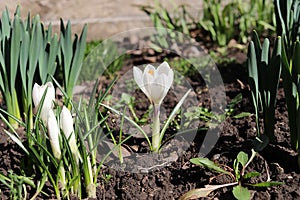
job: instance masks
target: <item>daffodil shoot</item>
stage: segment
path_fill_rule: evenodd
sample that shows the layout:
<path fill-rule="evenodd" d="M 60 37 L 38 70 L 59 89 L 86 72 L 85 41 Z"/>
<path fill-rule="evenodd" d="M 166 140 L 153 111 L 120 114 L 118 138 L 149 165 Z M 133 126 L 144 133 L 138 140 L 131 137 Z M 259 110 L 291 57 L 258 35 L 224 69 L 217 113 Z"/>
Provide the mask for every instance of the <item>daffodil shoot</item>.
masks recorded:
<path fill-rule="evenodd" d="M 148 98 L 154 107 L 153 119 L 152 136 L 152 151 L 157 152 L 159 151 L 161 141 L 160 140 L 160 118 L 159 120 L 160 112 L 160 107 L 171 86 L 173 82 L 174 77 L 174 73 L 167 62 L 164 62 L 158 66 L 157 69 L 153 66 L 149 64 L 143 71 L 137 67 L 134 67 L 133 70 L 134 79 L 139 87 Z"/>

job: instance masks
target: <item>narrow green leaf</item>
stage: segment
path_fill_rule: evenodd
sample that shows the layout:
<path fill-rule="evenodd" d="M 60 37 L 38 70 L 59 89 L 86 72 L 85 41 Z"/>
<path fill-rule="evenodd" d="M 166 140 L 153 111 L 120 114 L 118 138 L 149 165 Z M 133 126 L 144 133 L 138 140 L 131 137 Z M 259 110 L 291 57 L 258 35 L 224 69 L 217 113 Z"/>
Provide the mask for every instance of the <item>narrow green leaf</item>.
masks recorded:
<path fill-rule="evenodd" d="M 268 39 L 266 38 L 263 43 L 262 50 L 261 58 L 261 62 L 262 62 L 266 64 L 267 67 L 269 63 L 268 64 L 269 60 L 269 49 L 270 43 Z"/>
<path fill-rule="evenodd" d="M 0 48 L 0 66 L 1 64 L 0 73 L 0 84 L 1 90 L 4 96 L 5 92 L 5 87 L 4 82 L 7 82 L 7 76 L 5 68 L 6 67 L 3 53 L 1 47 Z"/>
<path fill-rule="evenodd" d="M 50 53 L 48 59 L 48 67 L 47 65 L 48 73 L 48 77 L 46 81 L 46 82 L 51 80 L 51 75 L 52 77 L 55 73 L 57 65 L 56 61 L 57 55 L 59 52 L 59 46 L 58 37 L 56 33 L 51 40 L 50 45 Z"/>
<path fill-rule="evenodd" d="M 20 58 L 20 72 L 22 84 L 23 89 L 25 97 L 26 99 L 28 95 L 27 92 L 27 67 L 29 55 L 29 51 L 30 37 L 28 32 L 24 32 L 23 40 L 21 45 Z"/>
<path fill-rule="evenodd" d="M 237 119 L 247 117 L 251 115 L 251 113 L 247 112 L 242 112 L 238 114 L 233 116 L 233 118 Z"/>
<path fill-rule="evenodd" d="M 19 147 L 25 151 L 25 153 L 29 155 L 29 153 L 25 147 L 20 139 L 13 134 L 12 134 L 8 131 L 4 129 L 4 132 L 16 143 Z"/>
<path fill-rule="evenodd" d="M 62 55 L 61 60 L 63 68 L 64 80 L 64 84 L 68 84 L 69 82 L 69 76 L 71 68 L 71 64 L 73 56 L 72 40 L 71 31 L 71 25 L 69 20 L 65 28 L 64 25 L 62 18 L 61 20 L 61 28 L 60 39 L 61 51 Z"/>
<path fill-rule="evenodd" d="M 166 121 L 160 133 L 160 141 L 162 141 L 164 134 L 167 129 L 169 125 L 173 120 L 174 119 L 176 114 L 184 102 L 185 100 L 188 96 L 188 95 L 191 91 L 191 89 L 189 89 L 183 96 L 178 103 L 174 108 Z"/>
<path fill-rule="evenodd" d="M 9 13 L 7 8 L 7 6 L 3 12 L 2 11 L 1 24 L 2 40 L 4 40 L 4 39 L 9 37 L 10 36 L 11 26 L 10 28 L 11 24 L 11 21 L 9 15 Z"/>
<path fill-rule="evenodd" d="M 16 16 L 14 19 L 13 24 L 12 35 L 11 42 L 10 61 L 10 78 L 9 76 L 10 82 L 10 90 L 11 92 L 15 90 L 16 77 L 18 69 L 19 54 L 20 50 L 21 34 L 20 18 Z"/>
<path fill-rule="evenodd" d="M 194 164 L 199 165 L 211 170 L 221 173 L 229 174 L 230 173 L 226 171 L 220 167 L 215 163 L 207 158 L 193 158 L 189 160 L 191 161 L 190 162 Z"/>
<path fill-rule="evenodd" d="M 248 184 L 254 187 L 267 187 L 278 186 L 284 184 L 283 182 L 269 181 L 271 182 L 263 182 L 255 184 Z"/>
<path fill-rule="evenodd" d="M 73 56 L 71 69 L 69 76 L 68 82 L 65 84 L 67 84 L 67 88 L 66 89 L 70 91 L 69 95 L 72 95 L 73 91 L 73 89 L 76 83 L 81 70 L 82 65 L 83 61 L 86 44 L 87 26 L 85 25 L 83 29 L 80 37 L 78 41 L 77 40 L 77 35 L 74 41 L 74 42 L 76 46 L 74 47 L 76 48 L 74 53 Z"/>
<path fill-rule="evenodd" d="M 300 42 L 298 41 L 296 41 L 295 44 L 293 57 L 292 72 L 294 79 L 294 81 L 296 77 L 294 76 L 298 76 L 296 75 L 300 74 Z"/>

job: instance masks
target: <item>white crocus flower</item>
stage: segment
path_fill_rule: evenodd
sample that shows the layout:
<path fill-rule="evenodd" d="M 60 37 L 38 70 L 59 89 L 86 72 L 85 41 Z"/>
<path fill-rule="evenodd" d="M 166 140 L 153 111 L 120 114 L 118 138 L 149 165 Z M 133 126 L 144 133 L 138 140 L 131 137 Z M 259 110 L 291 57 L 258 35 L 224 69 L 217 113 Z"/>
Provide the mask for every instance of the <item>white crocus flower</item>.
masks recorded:
<path fill-rule="evenodd" d="M 174 75 L 173 71 L 169 66 L 168 62 L 163 62 L 163 63 L 159 65 L 157 69 L 155 69 L 155 67 L 151 65 L 147 65 L 145 69 L 143 71 L 136 67 L 133 68 L 133 71 L 134 79 L 139 87 L 145 94 L 153 104 L 160 105 L 165 97 L 173 82 Z"/>
<path fill-rule="evenodd" d="M 78 160 L 81 159 L 79 154 L 74 131 L 73 124 L 73 119 L 71 113 L 67 107 L 63 106 L 60 116 L 60 127 L 65 135 L 65 136 L 69 141 L 69 145 L 73 154 L 75 158 L 77 163 L 78 163 Z"/>
<path fill-rule="evenodd" d="M 51 108 L 48 112 L 47 126 L 49 139 L 53 154 L 55 158 L 58 162 L 61 160 L 61 151 L 59 139 L 60 131 L 58 123 L 53 110 Z M 64 189 L 66 184 L 65 175 L 65 171 L 63 165 L 61 165 L 60 164 L 58 176 L 59 174 L 59 180 L 62 186 L 62 189 Z"/>
<path fill-rule="evenodd" d="M 152 151 L 157 152 L 159 151 L 161 141 L 160 140 L 160 121 L 159 117 L 160 113 L 160 107 L 162 102 L 170 88 L 173 82 L 174 77 L 174 73 L 167 62 L 163 62 L 163 63 L 159 65 L 157 69 L 151 65 L 147 65 L 143 71 L 136 67 L 133 68 L 134 79 L 139 87 L 145 94 L 149 99 L 154 106 L 153 120 L 152 133 Z"/>
<path fill-rule="evenodd" d="M 61 158 L 61 151 L 60 147 L 59 138 L 60 131 L 57 120 L 56 119 L 55 115 L 52 109 L 50 109 L 48 113 L 48 117 L 47 124 L 48 134 L 50 141 L 51 148 L 55 158 L 58 160 L 62 159 Z"/>
<path fill-rule="evenodd" d="M 47 91 L 42 107 L 40 117 L 44 122 L 46 125 L 49 111 L 50 110 L 53 108 L 55 99 L 55 90 L 53 85 L 51 82 L 47 82 L 45 85 L 41 85 L 41 86 L 36 83 L 34 84 L 32 92 L 32 97 L 34 105 L 36 109 L 39 107 L 40 103 L 45 91 L 46 91 L 46 88 L 48 88 Z"/>

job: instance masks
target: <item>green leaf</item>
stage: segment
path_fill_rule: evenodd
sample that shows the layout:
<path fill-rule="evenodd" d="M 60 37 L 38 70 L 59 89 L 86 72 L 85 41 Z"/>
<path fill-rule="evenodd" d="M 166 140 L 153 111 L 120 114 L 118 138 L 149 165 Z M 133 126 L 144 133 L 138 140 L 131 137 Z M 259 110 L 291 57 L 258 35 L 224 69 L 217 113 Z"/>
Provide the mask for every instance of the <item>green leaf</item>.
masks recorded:
<path fill-rule="evenodd" d="M 2 32 L 1 36 L 3 40 L 6 38 L 8 38 L 10 34 L 11 28 L 10 26 L 11 22 L 9 15 L 9 13 L 7 7 L 6 8 L 2 13 L 1 22 L 1 34 Z"/>
<path fill-rule="evenodd" d="M 248 179 L 254 177 L 260 176 L 261 174 L 261 173 L 254 171 L 255 172 L 250 172 L 245 174 L 243 177 L 244 179 Z"/>
<path fill-rule="evenodd" d="M 284 184 L 283 182 L 269 181 L 271 182 L 263 182 L 255 184 L 249 184 L 250 186 L 257 187 L 265 187 L 278 186 Z"/>
<path fill-rule="evenodd" d="M 241 163 L 243 167 L 245 166 L 248 161 L 248 156 L 245 152 L 241 151 L 237 156 L 237 161 Z"/>
<path fill-rule="evenodd" d="M 221 168 L 215 163 L 207 158 L 192 158 L 194 159 L 190 159 L 190 162 L 194 164 L 199 165 L 211 170 L 221 173 L 229 174 L 230 173 Z"/>
<path fill-rule="evenodd" d="M 23 144 L 21 140 L 16 134 L 17 133 L 13 134 L 6 130 L 3 131 L 16 143 L 16 144 L 26 152 L 26 154 L 30 155 L 29 154 L 29 153 Z"/>
<path fill-rule="evenodd" d="M 241 200 L 250 200 L 251 196 L 250 191 L 246 188 L 243 187 L 239 185 L 237 186 L 235 186 L 232 191 L 233 194 L 236 199 Z"/>
<path fill-rule="evenodd" d="M 188 95 L 191 91 L 191 89 L 189 89 L 180 100 L 176 106 L 175 106 L 165 123 L 160 133 L 161 134 L 160 137 L 160 141 L 162 141 L 164 134 L 167 129 L 168 125 L 172 122 L 176 115 L 178 111 L 184 102 L 185 100 L 188 96 Z"/>
<path fill-rule="evenodd" d="M 21 45 L 20 56 L 20 72 L 21 76 L 22 84 L 24 91 L 25 97 L 27 97 L 28 96 L 27 91 L 27 83 L 26 85 L 27 76 L 26 71 L 27 73 L 27 66 L 29 54 L 29 49 L 30 37 L 28 32 L 25 32 L 23 36 L 23 40 Z"/>
<path fill-rule="evenodd" d="M 268 39 L 266 38 L 263 43 L 262 49 L 261 62 L 266 64 L 267 67 L 269 63 L 268 64 L 269 60 L 269 49 L 270 43 Z M 262 81 L 264 81 L 263 79 Z"/>
<path fill-rule="evenodd" d="M 13 22 L 12 36 L 11 41 L 10 61 L 10 78 L 9 76 L 10 82 L 10 92 L 14 91 L 15 89 L 16 78 L 18 69 L 18 64 L 20 48 L 21 35 L 21 31 L 20 18 L 16 16 Z"/>
<path fill-rule="evenodd" d="M 242 112 L 238 114 L 233 116 L 234 119 L 235 117 L 235 119 L 247 117 L 251 115 L 251 113 L 247 112 Z"/>
<path fill-rule="evenodd" d="M 72 65 L 70 70 L 68 82 L 67 81 L 66 86 L 69 88 L 66 88 L 67 92 L 70 91 L 69 95 L 72 95 L 73 91 L 73 89 L 76 83 L 81 70 L 82 65 L 83 61 L 86 44 L 87 26 L 85 25 L 81 33 L 79 40 L 78 40 L 76 35 L 74 41 L 74 44 L 76 48 L 74 52 L 73 51 Z"/>

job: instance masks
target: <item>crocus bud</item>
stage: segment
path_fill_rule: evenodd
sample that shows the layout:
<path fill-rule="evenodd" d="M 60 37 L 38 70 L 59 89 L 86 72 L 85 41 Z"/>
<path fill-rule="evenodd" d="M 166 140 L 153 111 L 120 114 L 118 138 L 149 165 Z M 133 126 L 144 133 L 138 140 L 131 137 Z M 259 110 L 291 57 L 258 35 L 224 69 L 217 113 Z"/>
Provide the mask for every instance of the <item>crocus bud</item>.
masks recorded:
<path fill-rule="evenodd" d="M 174 75 L 173 71 L 169 66 L 168 62 L 163 62 L 163 63 L 159 65 L 157 69 L 155 69 L 155 67 L 151 65 L 147 65 L 145 69 L 143 71 L 136 67 L 133 68 L 133 71 L 134 79 L 139 87 L 145 94 L 153 104 L 155 104 L 160 105 L 165 97 L 173 82 Z"/>
<path fill-rule="evenodd" d="M 45 91 L 46 91 L 46 88 L 48 88 L 47 91 L 42 107 L 40 117 L 44 122 L 46 125 L 49 111 L 50 110 L 53 108 L 55 99 L 55 92 L 53 84 L 50 82 L 48 82 L 44 85 L 39 86 L 37 83 L 35 83 L 32 91 L 32 95 L 33 101 L 35 108 L 38 108 L 40 105 L 40 103 Z"/>
<path fill-rule="evenodd" d="M 61 158 L 61 151 L 60 147 L 59 138 L 60 130 L 54 113 L 52 109 L 51 108 L 48 112 L 48 117 L 47 124 L 48 134 L 50 141 L 51 148 L 55 158 L 59 161 Z"/>
<path fill-rule="evenodd" d="M 68 109 L 67 107 L 63 106 L 60 116 L 60 127 L 65 135 L 65 136 L 69 141 L 69 145 L 74 156 L 77 162 L 80 157 L 77 146 L 76 141 L 73 125 L 73 119 L 71 113 Z"/>

